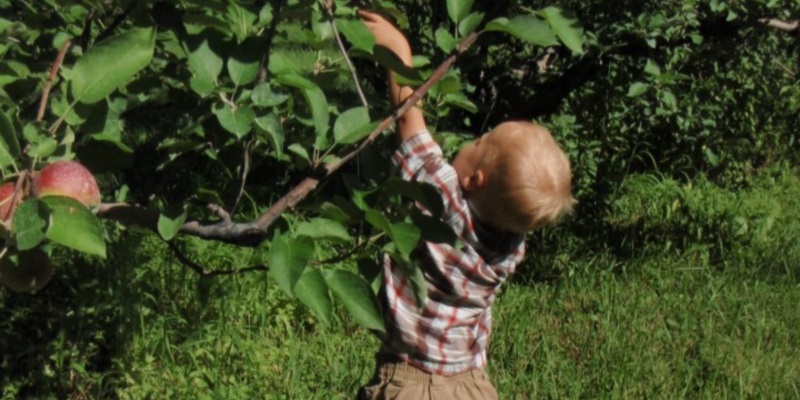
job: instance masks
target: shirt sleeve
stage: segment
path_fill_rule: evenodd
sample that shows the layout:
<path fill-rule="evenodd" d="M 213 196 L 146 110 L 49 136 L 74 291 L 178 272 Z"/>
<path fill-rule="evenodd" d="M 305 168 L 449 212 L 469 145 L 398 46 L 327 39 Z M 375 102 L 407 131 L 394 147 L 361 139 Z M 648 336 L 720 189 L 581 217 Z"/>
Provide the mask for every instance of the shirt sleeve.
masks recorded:
<path fill-rule="evenodd" d="M 444 207 L 444 213 L 443 218 L 457 233 L 462 231 L 468 223 L 469 216 L 467 203 L 463 197 L 455 169 L 444 160 L 441 148 L 433 139 L 429 132 L 422 132 L 403 142 L 393 157 L 393 162 L 399 167 L 401 178 L 408 181 L 428 183 L 434 186 L 441 195 Z"/>

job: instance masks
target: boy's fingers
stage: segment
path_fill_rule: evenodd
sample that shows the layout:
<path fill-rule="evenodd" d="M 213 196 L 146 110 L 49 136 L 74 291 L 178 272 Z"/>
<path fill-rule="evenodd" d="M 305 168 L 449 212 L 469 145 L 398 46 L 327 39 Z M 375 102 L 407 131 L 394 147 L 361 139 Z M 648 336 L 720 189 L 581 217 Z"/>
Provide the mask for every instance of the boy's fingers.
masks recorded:
<path fill-rule="evenodd" d="M 371 12 L 361 9 L 360 8 L 357 12 L 359 16 L 370 22 L 381 22 L 386 20 L 383 17 L 376 13 Z"/>
<path fill-rule="evenodd" d="M 366 11 L 362 9 L 359 9 L 357 12 L 358 15 L 363 18 L 369 20 L 374 20 L 376 16 L 376 14 Z"/>

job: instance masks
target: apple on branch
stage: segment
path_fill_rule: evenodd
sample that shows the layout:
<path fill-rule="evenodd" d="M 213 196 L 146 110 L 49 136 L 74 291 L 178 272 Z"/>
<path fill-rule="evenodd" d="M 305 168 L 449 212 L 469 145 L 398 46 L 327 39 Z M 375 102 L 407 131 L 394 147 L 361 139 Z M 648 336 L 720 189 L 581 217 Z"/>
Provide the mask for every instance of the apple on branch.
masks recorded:
<path fill-rule="evenodd" d="M 17 254 L 6 254 L 0 261 L 0 281 L 10 289 L 16 292 L 37 292 L 49 283 L 53 275 L 53 266 L 47 254 L 41 248 L 35 248 L 30 250 L 18 252 Z"/>
<path fill-rule="evenodd" d="M 79 201 L 88 207 L 93 207 L 99 205 L 101 201 L 101 195 L 95 179 L 91 172 L 78 162 L 72 161 L 58 161 L 44 167 L 43 169 L 34 175 L 32 186 L 32 195 L 39 198 L 47 196 L 63 196 L 72 198 Z"/>

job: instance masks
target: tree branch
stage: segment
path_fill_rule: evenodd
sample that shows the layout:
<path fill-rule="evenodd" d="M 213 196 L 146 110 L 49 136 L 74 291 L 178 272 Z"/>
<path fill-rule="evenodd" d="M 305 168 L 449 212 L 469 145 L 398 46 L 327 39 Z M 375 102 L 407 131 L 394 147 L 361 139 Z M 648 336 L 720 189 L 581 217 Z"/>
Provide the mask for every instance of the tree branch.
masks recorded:
<path fill-rule="evenodd" d="M 769 27 L 775 28 L 781 30 L 789 32 L 800 31 L 800 20 L 786 21 L 778 19 L 772 18 L 764 18 L 759 20 L 759 22 Z"/>
<path fill-rule="evenodd" d="M 368 137 L 361 142 L 359 146 L 336 161 L 326 165 L 305 179 L 275 203 L 264 213 L 253 222 L 234 222 L 229 218 L 223 218 L 219 221 L 208 224 L 195 220 L 186 222 L 180 229 L 181 233 L 209 240 L 215 240 L 242 246 L 257 246 L 266 239 L 268 229 L 280 216 L 284 211 L 295 206 L 304 199 L 316 188 L 320 181 L 332 174 L 370 145 L 401 116 L 417 103 L 430 89 L 434 84 L 440 80 L 456 61 L 476 40 L 478 34 L 472 33 L 463 39 L 456 50 L 438 66 L 430 78 L 419 87 L 372 131 Z M 123 223 L 145 227 L 157 231 L 158 211 L 123 203 L 107 203 L 99 206 L 95 211 L 99 216 L 117 220 Z"/>
<path fill-rule="evenodd" d="M 198 264 L 190 259 L 172 242 L 166 242 L 172 252 L 181 263 L 191 269 L 199 275 L 203 276 L 232 275 L 249 272 L 258 271 L 269 271 L 269 267 L 265 265 L 260 265 L 237 269 L 219 270 L 210 270 Z"/>
<path fill-rule="evenodd" d="M 62 45 L 56 58 L 56 59 L 51 68 L 47 79 L 44 86 L 42 95 L 36 119 L 37 123 L 42 121 L 47 107 L 49 94 L 56 76 L 63 62 L 66 53 L 71 45 L 71 41 L 67 40 Z"/>

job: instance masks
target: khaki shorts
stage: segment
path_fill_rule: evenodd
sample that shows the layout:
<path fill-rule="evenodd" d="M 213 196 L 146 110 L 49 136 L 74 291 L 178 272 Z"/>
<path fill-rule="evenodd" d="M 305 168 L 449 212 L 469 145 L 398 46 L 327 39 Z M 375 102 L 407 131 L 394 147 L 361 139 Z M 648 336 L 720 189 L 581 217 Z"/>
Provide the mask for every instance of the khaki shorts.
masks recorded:
<path fill-rule="evenodd" d="M 375 374 L 372 380 L 368 385 L 361 388 L 358 395 L 358 400 L 450 400 L 498 400 L 498 395 L 487 375 L 482 369 L 468 371 L 450 376 L 431 374 L 401 361 L 388 361 L 379 359 Z"/>

